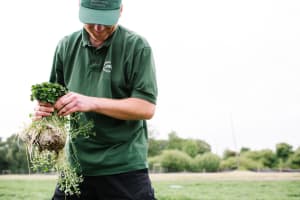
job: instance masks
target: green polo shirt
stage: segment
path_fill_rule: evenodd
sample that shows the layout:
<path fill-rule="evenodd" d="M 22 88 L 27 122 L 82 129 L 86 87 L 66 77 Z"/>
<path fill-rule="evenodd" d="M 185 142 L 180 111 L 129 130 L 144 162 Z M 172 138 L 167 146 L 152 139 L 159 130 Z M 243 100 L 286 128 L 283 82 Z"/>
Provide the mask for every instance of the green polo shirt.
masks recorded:
<path fill-rule="evenodd" d="M 119 25 L 111 37 L 109 37 L 101 47 L 97 48 L 92 47 L 89 41 L 88 34 L 84 29 L 65 37 L 61 40 L 56 48 L 50 80 L 52 82 L 57 82 L 67 87 L 68 90 L 89 96 L 116 99 L 120 99 L 132 97 L 143 99 L 155 104 L 156 102 L 157 90 L 154 61 L 151 48 L 148 43 L 144 38 L 129 30 Z M 67 144 L 67 154 L 73 163 L 75 157 L 79 162 L 83 174 L 91 176 L 113 174 L 147 168 L 147 129 L 145 120 L 118 120 L 98 113 L 90 112 L 82 114 L 81 121 L 93 120 L 95 125 L 94 130 L 97 135 L 88 137 L 77 137 Z"/>

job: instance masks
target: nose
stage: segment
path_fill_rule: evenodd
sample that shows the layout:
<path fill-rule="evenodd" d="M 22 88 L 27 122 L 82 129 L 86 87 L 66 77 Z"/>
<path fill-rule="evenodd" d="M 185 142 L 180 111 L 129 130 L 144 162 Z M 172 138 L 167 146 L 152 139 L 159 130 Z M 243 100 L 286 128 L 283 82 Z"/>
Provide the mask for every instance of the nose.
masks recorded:
<path fill-rule="evenodd" d="M 105 26 L 100 24 L 95 24 L 94 26 L 94 30 L 98 32 L 100 32 L 104 30 L 105 28 Z"/>

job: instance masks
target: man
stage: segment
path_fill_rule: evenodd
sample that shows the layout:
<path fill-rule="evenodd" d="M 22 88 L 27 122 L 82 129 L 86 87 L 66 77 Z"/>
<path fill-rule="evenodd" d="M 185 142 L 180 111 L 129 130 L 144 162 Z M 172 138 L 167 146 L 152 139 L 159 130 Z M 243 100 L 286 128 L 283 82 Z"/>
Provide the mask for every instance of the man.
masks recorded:
<path fill-rule="evenodd" d="M 59 43 L 55 52 L 50 81 L 59 83 L 67 87 L 70 92 L 58 100 L 54 106 L 39 102 L 35 110 L 35 118 L 40 118 L 51 115 L 52 111 L 57 110 L 59 115 L 66 116 L 76 112 L 83 112 L 82 121 L 94 120 L 96 136 L 84 137 L 78 137 L 72 140 L 72 144 L 66 146 L 68 156 L 78 158 L 84 180 L 80 187 L 81 191 L 81 196 L 65 196 L 63 192 L 56 188 L 53 200 L 65 199 L 102 200 L 149 200 L 155 199 L 148 173 L 147 154 L 147 129 L 145 120 L 152 118 L 155 110 L 157 91 L 154 62 L 151 48 L 145 39 L 131 31 L 117 24 L 122 10 L 121 0 L 80 0 L 79 18 L 84 25 L 83 29 L 63 38 Z"/>

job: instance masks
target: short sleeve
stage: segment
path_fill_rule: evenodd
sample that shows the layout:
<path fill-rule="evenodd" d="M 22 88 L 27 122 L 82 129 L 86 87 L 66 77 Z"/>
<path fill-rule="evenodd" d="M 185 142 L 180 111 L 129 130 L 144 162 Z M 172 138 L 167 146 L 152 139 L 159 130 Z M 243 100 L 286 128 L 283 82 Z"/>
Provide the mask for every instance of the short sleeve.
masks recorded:
<path fill-rule="evenodd" d="M 151 48 L 150 47 L 146 47 L 141 49 L 134 55 L 132 66 L 133 68 L 132 73 L 130 77 L 131 77 L 132 90 L 131 97 L 140 98 L 148 101 L 154 104 L 156 104 L 158 89 L 157 91 L 157 86 L 156 73 L 154 60 Z"/>
<path fill-rule="evenodd" d="M 55 51 L 53 60 L 51 73 L 50 76 L 50 82 L 58 83 L 64 86 L 65 86 L 64 80 L 63 69 L 63 53 L 64 55 L 63 46 L 63 40 L 61 40 L 57 46 Z"/>

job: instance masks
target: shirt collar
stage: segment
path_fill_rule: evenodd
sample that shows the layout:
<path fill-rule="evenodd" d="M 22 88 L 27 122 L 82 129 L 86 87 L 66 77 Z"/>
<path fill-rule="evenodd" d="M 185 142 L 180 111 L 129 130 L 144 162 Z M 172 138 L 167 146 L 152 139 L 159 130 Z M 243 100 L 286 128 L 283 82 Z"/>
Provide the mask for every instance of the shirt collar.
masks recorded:
<path fill-rule="evenodd" d="M 85 47 L 93 47 L 90 42 L 89 39 L 89 35 L 87 31 L 83 28 L 82 31 L 82 46 Z M 111 44 L 112 40 L 112 39 L 114 36 L 118 28 L 118 26 L 111 36 L 109 36 L 109 38 L 105 40 L 103 44 L 99 47 L 96 49 L 99 49 L 103 47 L 107 47 Z"/>

